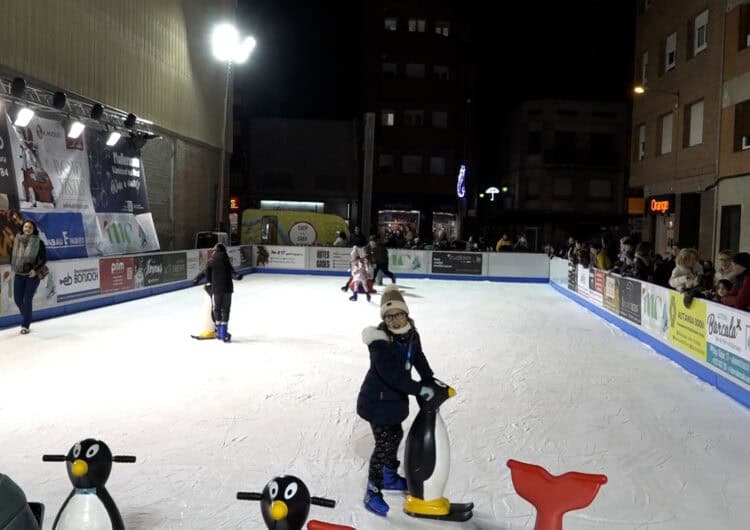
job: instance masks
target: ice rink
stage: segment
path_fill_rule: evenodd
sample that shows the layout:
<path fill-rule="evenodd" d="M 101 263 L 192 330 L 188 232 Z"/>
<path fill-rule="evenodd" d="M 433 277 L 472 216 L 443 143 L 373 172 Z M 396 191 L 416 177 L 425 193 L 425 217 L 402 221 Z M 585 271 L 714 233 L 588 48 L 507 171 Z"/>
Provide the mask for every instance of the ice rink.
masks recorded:
<path fill-rule="evenodd" d="M 115 464 L 107 486 L 130 530 L 203 529 L 264 529 L 258 503 L 234 500 L 238 490 L 260 491 L 272 476 L 285 473 L 301 476 L 314 495 L 337 499 L 336 510 L 312 507 L 311 518 L 353 526 L 359 530 L 440 528 L 533 529 L 534 508 L 515 494 L 505 462 L 509 457 L 545 466 L 554 474 L 572 470 L 609 475 L 592 507 L 565 516 L 565 530 L 740 530 L 748 527 L 747 502 L 750 479 L 750 412 L 546 285 L 403 279 L 404 293 L 434 372 L 459 392 L 441 409 L 451 437 L 452 469 L 445 495 L 454 502 L 474 501 L 474 519 L 463 524 L 417 520 L 402 514 L 400 495 L 386 495 L 392 510 L 385 520 L 365 511 L 362 502 L 372 444 L 369 426 L 355 414 L 356 396 L 370 359 L 361 338 L 362 328 L 379 322 L 379 295 L 353 303 L 339 290 L 344 278 L 253 274 L 237 284 L 230 323 L 232 344 L 190 339 L 199 330 L 205 293 L 195 288 L 33 324 L 30 336 L 20 336 L 17 329 L 0 330 L 0 470 L 20 484 L 30 499 L 47 505 L 46 530 L 71 488 L 63 463 L 42 463 L 43 453 L 65 453 L 77 441 L 90 436 L 107 441 L 114 454 L 136 455 L 136 464 Z M 407 431 L 417 407 L 412 399 L 412 415 L 403 426 Z"/>

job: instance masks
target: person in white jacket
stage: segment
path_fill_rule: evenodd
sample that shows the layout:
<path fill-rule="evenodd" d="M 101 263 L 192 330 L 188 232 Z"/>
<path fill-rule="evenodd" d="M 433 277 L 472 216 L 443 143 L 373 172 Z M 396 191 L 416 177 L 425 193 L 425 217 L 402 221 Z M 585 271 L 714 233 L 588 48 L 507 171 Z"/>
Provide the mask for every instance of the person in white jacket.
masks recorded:
<path fill-rule="evenodd" d="M 696 249 L 688 248 L 684 248 L 680 250 L 676 260 L 676 265 L 672 272 L 669 282 L 671 287 L 680 292 L 684 292 L 699 286 L 703 271 L 698 259 L 698 253 Z"/>

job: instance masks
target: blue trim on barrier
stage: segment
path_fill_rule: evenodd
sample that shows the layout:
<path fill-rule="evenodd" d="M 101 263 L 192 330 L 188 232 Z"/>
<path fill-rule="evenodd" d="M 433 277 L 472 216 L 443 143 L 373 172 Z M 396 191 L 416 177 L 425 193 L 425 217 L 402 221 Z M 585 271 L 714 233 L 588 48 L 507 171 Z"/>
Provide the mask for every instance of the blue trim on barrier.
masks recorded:
<path fill-rule="evenodd" d="M 396 278 L 427 279 L 449 280 L 460 281 L 483 281 L 498 282 L 521 283 L 534 283 L 545 284 L 549 282 L 548 278 L 536 277 L 491 276 L 471 275 L 436 274 L 414 273 L 398 273 Z M 304 269 L 279 269 L 257 268 L 252 269 L 253 273 L 287 274 L 294 275 L 333 276 L 345 277 L 350 274 L 345 271 L 310 270 Z"/>
<path fill-rule="evenodd" d="M 32 323 L 53 318 L 126 302 L 179 290 L 193 286 L 191 279 L 177 282 L 141 289 L 137 291 L 130 291 L 112 294 L 101 298 L 91 299 L 50 308 L 34 310 Z M 0 329 L 19 326 L 21 322 L 21 316 L 17 314 L 0 317 Z M 237 269 L 240 274 L 249 274 L 253 272 L 251 268 Z"/>
<path fill-rule="evenodd" d="M 721 375 L 676 349 L 662 342 L 605 309 L 597 306 L 585 300 L 566 288 L 550 281 L 550 285 L 559 292 L 640 341 L 651 347 L 658 353 L 668 358 L 689 372 L 746 407 L 750 409 L 750 391 Z"/>

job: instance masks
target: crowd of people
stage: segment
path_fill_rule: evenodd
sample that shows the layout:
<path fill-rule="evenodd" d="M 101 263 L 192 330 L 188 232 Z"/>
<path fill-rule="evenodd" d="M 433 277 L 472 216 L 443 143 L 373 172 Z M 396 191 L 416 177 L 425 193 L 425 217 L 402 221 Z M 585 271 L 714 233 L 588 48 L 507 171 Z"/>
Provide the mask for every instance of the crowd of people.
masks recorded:
<path fill-rule="evenodd" d="M 685 294 L 685 303 L 689 306 L 694 298 L 703 298 L 743 310 L 750 310 L 750 253 L 744 252 L 735 253 L 725 249 L 718 253 L 716 267 L 712 260 L 702 259 L 696 248 L 682 248 L 677 244 L 671 247 L 669 254 L 665 256 L 655 253 L 652 244 L 648 242 L 637 242 L 630 237 L 623 237 L 619 243 L 619 252 L 612 257 L 612 249 L 600 241 L 588 242 L 575 239 L 571 237 L 566 246 L 556 254 L 585 267 L 593 267 L 674 289 Z"/>

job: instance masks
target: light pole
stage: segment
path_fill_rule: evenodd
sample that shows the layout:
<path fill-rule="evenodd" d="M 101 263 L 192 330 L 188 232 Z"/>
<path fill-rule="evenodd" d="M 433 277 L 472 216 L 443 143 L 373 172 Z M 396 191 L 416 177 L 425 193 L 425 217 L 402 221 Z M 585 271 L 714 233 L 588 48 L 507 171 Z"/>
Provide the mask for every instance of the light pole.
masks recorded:
<path fill-rule="evenodd" d="M 256 40 L 251 36 L 240 38 L 238 30 L 231 24 L 224 23 L 216 26 L 212 34 L 212 50 L 216 59 L 226 63 L 225 92 L 224 97 L 222 135 L 222 145 L 220 159 L 219 186 L 217 201 L 217 207 L 216 230 L 220 230 L 224 218 L 225 206 L 224 194 L 225 182 L 225 167 L 228 105 L 232 68 L 232 64 L 241 64 L 246 62 L 256 45 Z"/>

